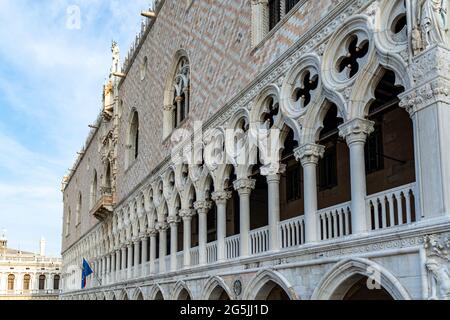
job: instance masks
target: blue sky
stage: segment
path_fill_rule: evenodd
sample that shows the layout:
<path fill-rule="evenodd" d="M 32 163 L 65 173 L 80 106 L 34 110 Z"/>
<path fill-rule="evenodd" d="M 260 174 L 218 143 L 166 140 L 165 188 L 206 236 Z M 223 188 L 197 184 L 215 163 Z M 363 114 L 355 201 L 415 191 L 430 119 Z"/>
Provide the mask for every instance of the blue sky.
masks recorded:
<path fill-rule="evenodd" d="M 59 183 L 75 160 L 76 152 L 80 150 L 89 131 L 88 125 L 94 122 L 101 106 L 102 86 L 108 74 L 111 61 L 110 47 L 113 39 L 119 43 L 123 58 L 140 27 L 141 19 L 139 13 L 150 6 L 151 0 L 0 0 L 0 110 L 0 229 L 6 229 L 10 247 L 34 252 L 38 250 L 39 240 L 42 235 L 47 241 L 47 254 L 59 255 L 60 251 L 62 216 L 62 196 Z M 68 27 L 74 16 L 70 8 L 80 8 L 80 29 Z"/>

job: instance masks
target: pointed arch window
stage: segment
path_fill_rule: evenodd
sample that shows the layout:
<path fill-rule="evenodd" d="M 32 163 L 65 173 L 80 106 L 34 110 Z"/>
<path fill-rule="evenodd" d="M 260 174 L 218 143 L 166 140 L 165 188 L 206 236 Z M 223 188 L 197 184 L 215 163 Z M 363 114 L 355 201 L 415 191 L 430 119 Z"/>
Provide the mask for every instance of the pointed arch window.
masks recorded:
<path fill-rule="evenodd" d="M 68 208 L 66 219 L 65 231 L 65 235 L 66 237 L 69 236 L 70 230 L 71 211 L 71 210 L 72 209 Z"/>
<path fill-rule="evenodd" d="M 173 99 L 174 115 L 175 119 L 174 123 L 176 128 L 186 119 L 189 113 L 189 97 L 190 75 L 190 68 L 188 60 L 186 57 L 182 57 L 179 61 L 174 79 L 173 88 Z"/>
<path fill-rule="evenodd" d="M 94 175 L 91 187 L 91 192 L 90 196 L 91 196 L 90 204 L 90 208 L 93 208 L 97 200 L 97 191 L 98 185 L 97 176 L 97 172 L 98 171 L 94 170 Z"/>
<path fill-rule="evenodd" d="M 81 219 L 82 201 L 82 196 L 81 191 L 78 195 L 78 200 L 76 210 L 76 220 L 75 225 L 77 226 L 81 223 Z"/>
<path fill-rule="evenodd" d="M 179 127 L 188 116 L 190 112 L 190 91 L 191 87 L 190 78 L 190 64 L 188 59 L 184 52 L 177 53 L 173 70 L 166 84 L 164 104 L 163 134 L 164 138 L 167 138 L 175 128 Z"/>

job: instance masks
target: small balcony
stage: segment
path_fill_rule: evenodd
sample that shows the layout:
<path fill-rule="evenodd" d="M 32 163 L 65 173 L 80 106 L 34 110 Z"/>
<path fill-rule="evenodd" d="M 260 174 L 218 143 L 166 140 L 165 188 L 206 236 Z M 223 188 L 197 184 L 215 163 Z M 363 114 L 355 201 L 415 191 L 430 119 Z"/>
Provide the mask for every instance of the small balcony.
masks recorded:
<path fill-rule="evenodd" d="M 100 197 L 94 205 L 90 212 L 90 214 L 94 216 L 97 220 L 103 221 L 108 215 L 112 214 L 113 210 L 113 196 L 110 188 L 102 188 L 101 196 Z"/>

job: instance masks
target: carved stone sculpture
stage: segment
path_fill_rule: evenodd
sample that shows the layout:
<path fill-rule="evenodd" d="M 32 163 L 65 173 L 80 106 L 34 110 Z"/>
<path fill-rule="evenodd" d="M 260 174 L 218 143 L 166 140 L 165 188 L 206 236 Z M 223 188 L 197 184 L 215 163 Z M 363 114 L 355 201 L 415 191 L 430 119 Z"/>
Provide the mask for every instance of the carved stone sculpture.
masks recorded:
<path fill-rule="evenodd" d="M 447 0 L 419 0 L 417 10 L 417 21 L 421 31 L 422 45 L 424 49 L 425 49 L 434 44 L 439 43 L 447 44 L 448 21 L 447 12 Z"/>

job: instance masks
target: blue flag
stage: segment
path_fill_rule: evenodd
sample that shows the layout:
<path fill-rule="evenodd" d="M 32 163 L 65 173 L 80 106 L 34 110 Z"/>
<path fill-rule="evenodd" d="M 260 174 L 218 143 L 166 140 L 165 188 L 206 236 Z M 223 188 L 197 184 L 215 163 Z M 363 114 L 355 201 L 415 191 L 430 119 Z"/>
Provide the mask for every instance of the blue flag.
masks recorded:
<path fill-rule="evenodd" d="M 86 279 L 89 275 L 93 273 L 93 272 L 88 262 L 83 258 L 82 271 L 82 284 L 81 288 L 84 289 L 86 286 Z"/>

